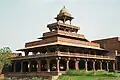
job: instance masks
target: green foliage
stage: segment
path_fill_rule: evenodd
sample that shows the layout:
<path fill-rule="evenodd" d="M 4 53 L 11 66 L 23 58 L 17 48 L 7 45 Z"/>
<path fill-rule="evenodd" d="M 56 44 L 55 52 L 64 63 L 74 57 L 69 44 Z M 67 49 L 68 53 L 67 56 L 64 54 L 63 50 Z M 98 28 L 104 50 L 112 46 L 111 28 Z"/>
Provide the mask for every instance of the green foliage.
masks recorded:
<path fill-rule="evenodd" d="M 33 77 L 32 80 L 45 80 L 43 78 Z"/>
<path fill-rule="evenodd" d="M 67 75 L 74 76 L 95 76 L 108 77 L 120 77 L 120 73 L 113 72 L 101 71 L 92 71 L 78 70 L 70 70 L 66 72 Z"/>
<path fill-rule="evenodd" d="M 118 77 L 105 77 L 93 76 L 62 76 L 57 79 L 58 80 L 120 80 L 120 78 Z"/>
<path fill-rule="evenodd" d="M 11 55 L 12 52 L 10 48 L 8 47 L 4 47 L 0 49 L 0 68 L 3 68 L 5 64 L 6 65 L 8 65 L 12 62 L 11 61 L 10 59 L 12 54 Z"/>
<path fill-rule="evenodd" d="M 6 78 L 2 80 L 44 80 L 43 78 L 37 77 L 33 77 L 32 79 L 25 77 L 27 78 L 22 78 L 18 79 L 15 77 L 11 78 Z"/>

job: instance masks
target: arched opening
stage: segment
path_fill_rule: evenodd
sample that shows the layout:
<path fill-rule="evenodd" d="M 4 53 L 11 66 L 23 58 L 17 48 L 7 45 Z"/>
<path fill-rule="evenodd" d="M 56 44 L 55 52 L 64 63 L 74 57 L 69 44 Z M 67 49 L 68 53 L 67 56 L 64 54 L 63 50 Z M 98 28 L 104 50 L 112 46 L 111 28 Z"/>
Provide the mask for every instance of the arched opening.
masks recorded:
<path fill-rule="evenodd" d="M 102 70 L 108 71 L 107 70 L 107 64 L 104 60 L 102 63 Z"/>
<path fill-rule="evenodd" d="M 47 71 L 47 61 L 45 60 L 41 60 L 41 71 Z"/>
<path fill-rule="evenodd" d="M 90 59 L 87 63 L 88 70 L 92 70 L 93 68 L 93 61 L 91 60 Z"/>
<path fill-rule="evenodd" d="M 60 71 L 66 71 L 66 65 L 67 61 L 63 59 L 61 59 L 59 63 L 60 65 Z"/>
<path fill-rule="evenodd" d="M 56 63 L 57 65 L 56 59 L 52 59 L 54 60 L 50 60 L 50 71 L 56 71 L 57 69 Z"/>
<path fill-rule="evenodd" d="M 112 72 L 113 70 L 113 64 L 110 60 L 110 62 L 108 62 L 109 66 L 109 71 Z"/>
<path fill-rule="evenodd" d="M 15 64 L 15 72 L 20 72 L 21 70 L 21 62 L 20 61 L 16 61 Z"/>
<path fill-rule="evenodd" d="M 22 67 L 23 71 L 24 72 L 28 72 L 29 71 L 28 64 L 29 64 L 28 61 L 24 61 L 23 64 L 23 69 Z"/>
<path fill-rule="evenodd" d="M 8 66 L 8 72 L 14 72 L 14 63 L 12 61 L 11 65 Z"/>
<path fill-rule="evenodd" d="M 37 61 L 35 60 L 31 60 L 30 67 L 30 71 L 32 72 L 36 72 L 37 70 Z"/>
<path fill-rule="evenodd" d="M 100 62 L 99 61 L 95 61 L 95 70 L 100 70 Z"/>
<path fill-rule="evenodd" d="M 120 70 L 120 62 L 117 62 L 117 70 Z"/>
<path fill-rule="evenodd" d="M 70 61 L 69 59 L 69 69 L 75 69 L 75 62 L 72 58 Z"/>
<path fill-rule="evenodd" d="M 80 60 L 79 63 L 79 69 L 82 69 L 80 70 L 85 69 L 85 60 Z"/>

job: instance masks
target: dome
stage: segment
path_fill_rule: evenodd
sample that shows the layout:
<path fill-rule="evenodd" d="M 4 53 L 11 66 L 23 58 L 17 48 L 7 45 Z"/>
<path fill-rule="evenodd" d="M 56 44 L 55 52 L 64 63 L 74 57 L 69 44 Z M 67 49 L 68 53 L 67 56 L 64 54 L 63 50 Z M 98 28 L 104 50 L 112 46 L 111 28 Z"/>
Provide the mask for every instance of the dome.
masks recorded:
<path fill-rule="evenodd" d="M 66 10 L 65 6 L 60 10 L 59 14 L 68 14 L 70 17 L 71 15 L 67 9 Z"/>

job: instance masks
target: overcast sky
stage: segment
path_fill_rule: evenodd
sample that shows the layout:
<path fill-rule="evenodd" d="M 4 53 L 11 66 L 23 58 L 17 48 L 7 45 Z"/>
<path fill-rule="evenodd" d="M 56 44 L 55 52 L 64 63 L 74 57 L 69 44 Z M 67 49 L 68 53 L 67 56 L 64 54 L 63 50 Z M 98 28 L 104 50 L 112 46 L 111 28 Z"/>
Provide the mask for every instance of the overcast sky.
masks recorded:
<path fill-rule="evenodd" d="M 82 34 L 84 34 L 87 39 L 91 41 L 92 40 L 93 40 L 117 36 L 119 37 L 120 35 L 120 0 L 0 0 L 0 47 L 9 46 L 13 51 L 17 50 L 15 49 L 24 48 L 25 41 L 26 42 L 34 40 L 37 40 L 38 37 L 42 36 L 42 33 L 49 30 L 45 27 L 50 23 L 55 22 L 54 18 L 59 12 L 61 8 L 65 5 L 66 7 L 75 19 L 72 22 L 73 26 L 74 25 L 80 26 L 80 31 L 77 33 Z"/>

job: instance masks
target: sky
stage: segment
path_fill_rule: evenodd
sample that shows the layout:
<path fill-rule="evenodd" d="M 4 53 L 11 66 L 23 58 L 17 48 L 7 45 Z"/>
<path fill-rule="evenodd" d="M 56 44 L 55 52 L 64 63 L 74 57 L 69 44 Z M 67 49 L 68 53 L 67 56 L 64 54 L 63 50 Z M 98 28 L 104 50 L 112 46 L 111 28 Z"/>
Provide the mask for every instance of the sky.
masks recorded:
<path fill-rule="evenodd" d="M 72 20 L 72 25 L 75 25 L 80 27 L 80 31 L 77 33 L 82 34 L 86 35 L 85 36 L 89 41 L 98 39 L 102 39 L 112 37 L 120 37 L 120 0 L 0 0 L 0 48 L 5 47 L 10 47 L 14 53 L 17 49 L 25 48 L 24 47 L 25 43 L 30 41 L 37 40 L 37 38 L 41 37 L 44 32 L 48 31 L 47 27 L 47 23 L 48 24 L 55 22 L 54 17 L 56 17 L 62 7 L 65 5 L 68 10 L 72 15 L 74 18 L 73 22 Z"/>

